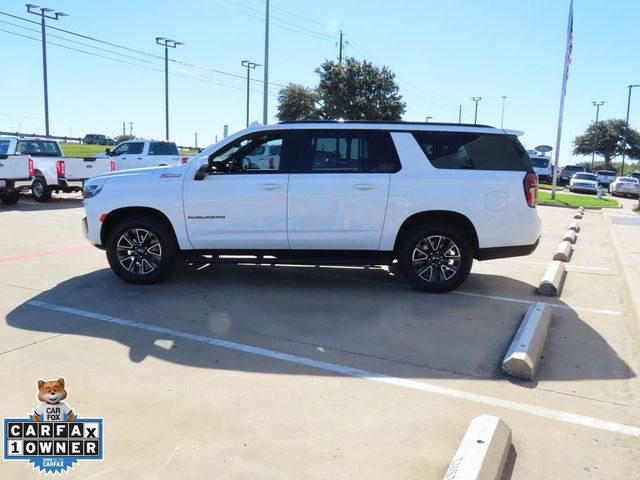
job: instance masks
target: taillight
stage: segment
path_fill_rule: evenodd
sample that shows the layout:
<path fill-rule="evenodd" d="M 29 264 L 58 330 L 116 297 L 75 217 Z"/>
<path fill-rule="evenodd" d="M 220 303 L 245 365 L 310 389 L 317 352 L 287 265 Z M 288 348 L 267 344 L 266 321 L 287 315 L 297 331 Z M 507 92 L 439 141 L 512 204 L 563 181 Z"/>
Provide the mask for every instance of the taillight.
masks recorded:
<path fill-rule="evenodd" d="M 29 175 L 30 177 L 34 177 L 35 175 L 35 171 L 33 159 L 30 156 L 28 159 L 29 171 Z"/>
<path fill-rule="evenodd" d="M 56 167 L 57 177 L 60 178 L 64 178 L 65 176 L 65 166 L 64 161 L 60 160 L 56 161 Z"/>
<path fill-rule="evenodd" d="M 529 207 L 535 208 L 537 203 L 538 183 L 537 175 L 533 172 L 529 172 L 531 173 L 527 173 L 523 181 L 524 190 L 525 198 Z"/>
<path fill-rule="evenodd" d="M 189 157 L 184 156 L 186 157 L 182 157 L 181 159 L 181 163 L 183 164 L 187 163 L 189 159 L 187 158 Z"/>
<path fill-rule="evenodd" d="M 116 164 L 114 160 L 111 160 L 110 163 L 110 170 L 111 172 L 115 172 L 116 170 Z"/>

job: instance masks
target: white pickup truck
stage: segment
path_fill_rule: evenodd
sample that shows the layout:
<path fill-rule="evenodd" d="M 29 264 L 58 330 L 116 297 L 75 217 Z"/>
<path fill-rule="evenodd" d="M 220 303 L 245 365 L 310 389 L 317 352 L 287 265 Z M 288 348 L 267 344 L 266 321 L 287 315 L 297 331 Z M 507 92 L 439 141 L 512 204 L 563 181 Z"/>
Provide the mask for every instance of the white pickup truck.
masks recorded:
<path fill-rule="evenodd" d="M 113 160 L 114 170 L 123 170 L 147 167 L 164 166 L 175 165 L 187 162 L 191 157 L 180 155 L 175 142 L 158 141 L 139 139 L 134 139 L 119 143 L 112 152 L 109 148 L 105 149 L 105 154 Z"/>
<path fill-rule="evenodd" d="M 8 154 L 9 149 L 11 142 L 10 138 L 0 138 L 0 201 L 7 205 L 12 205 L 18 202 L 21 188 L 30 184 L 30 180 L 33 175 L 34 167 L 33 161 L 29 155 L 12 155 Z"/>
<path fill-rule="evenodd" d="M 83 185 L 86 180 L 94 176 L 112 171 L 114 167 L 112 162 L 106 158 L 85 157 L 71 158 L 65 158 L 57 141 L 45 138 L 4 137 L 9 140 L 8 153 L 14 153 L 18 155 L 28 155 L 33 159 L 34 169 L 31 184 L 31 189 L 35 200 L 39 202 L 47 202 L 51 197 L 52 192 L 72 192 L 81 191 Z"/>

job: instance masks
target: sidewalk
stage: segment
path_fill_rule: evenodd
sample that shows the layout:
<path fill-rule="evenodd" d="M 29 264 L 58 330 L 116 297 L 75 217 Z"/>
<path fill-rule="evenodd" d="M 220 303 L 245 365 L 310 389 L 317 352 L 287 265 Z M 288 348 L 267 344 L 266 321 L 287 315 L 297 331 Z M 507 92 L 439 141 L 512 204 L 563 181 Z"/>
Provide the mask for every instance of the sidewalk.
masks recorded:
<path fill-rule="evenodd" d="M 631 300 L 635 311 L 636 317 L 640 323 L 640 216 L 630 210 L 617 210 L 603 209 L 602 212 L 604 218 L 610 226 L 610 232 L 613 242 L 614 247 L 618 256 Z"/>

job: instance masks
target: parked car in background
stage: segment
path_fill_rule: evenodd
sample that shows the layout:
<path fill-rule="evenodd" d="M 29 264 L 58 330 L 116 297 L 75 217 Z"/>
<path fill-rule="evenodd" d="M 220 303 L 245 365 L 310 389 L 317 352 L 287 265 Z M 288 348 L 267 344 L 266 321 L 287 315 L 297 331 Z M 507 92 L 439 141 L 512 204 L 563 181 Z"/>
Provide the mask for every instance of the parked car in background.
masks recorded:
<path fill-rule="evenodd" d="M 550 182 L 553 177 L 553 165 L 550 157 L 542 156 L 531 156 L 533 168 L 541 182 Z"/>
<path fill-rule="evenodd" d="M 580 172 L 586 172 L 586 167 L 582 166 L 574 165 L 568 165 L 561 168 L 559 173 L 558 182 L 564 184 L 569 183 L 574 174 Z"/>
<path fill-rule="evenodd" d="M 591 193 L 597 193 L 598 187 L 598 183 L 597 178 L 595 174 L 591 173 L 579 172 L 581 173 L 575 173 L 571 178 L 569 184 L 569 190 L 572 192 L 581 191 Z"/>
<path fill-rule="evenodd" d="M 93 176 L 112 171 L 112 166 L 110 160 L 106 158 L 84 157 L 71 158 L 65 157 L 57 141 L 48 138 L 14 137 L 4 137 L 10 139 L 8 149 L 9 153 L 20 155 L 27 155 L 32 158 L 34 166 L 33 174 L 31 180 L 31 189 L 34 199 L 39 202 L 45 202 L 50 200 L 52 192 L 76 192 L 81 190 L 85 180 Z"/>
<path fill-rule="evenodd" d="M 253 254 L 256 263 L 390 265 L 396 259 L 406 280 L 419 291 L 444 292 L 457 287 L 468 277 L 474 258 L 481 260 L 530 254 L 536 247 L 540 237 L 540 221 L 536 209 L 538 180 L 529 157 L 514 132 L 479 125 L 345 122 L 291 122 L 246 129 L 211 147 L 187 164 L 110 173 L 88 181 L 83 190 L 86 218 L 82 219 L 85 238 L 105 250 L 110 267 L 121 279 L 133 283 L 153 283 L 165 276 L 182 253 L 194 262 L 254 262 L 245 256 Z M 280 153 L 278 161 L 253 163 L 248 159 L 263 146 Z"/>
<path fill-rule="evenodd" d="M 8 153 L 15 137 L 0 137 L 0 201 L 7 205 L 12 205 L 18 202 L 20 197 L 20 190 L 30 185 L 34 166 L 32 158 L 28 155 L 17 155 Z"/>
<path fill-rule="evenodd" d="M 640 181 L 636 178 L 629 176 L 625 177 L 617 177 L 609 186 L 609 192 L 614 196 L 622 195 L 620 196 L 629 196 L 635 198 L 640 198 Z"/>
<path fill-rule="evenodd" d="M 640 182 L 640 171 L 636 171 L 634 172 L 629 174 L 628 176 L 638 179 Z"/>
<path fill-rule="evenodd" d="M 603 185 L 604 187 L 608 187 L 612 182 L 616 180 L 617 173 L 615 171 L 607 170 L 597 170 L 595 173 L 599 184 Z"/>
<path fill-rule="evenodd" d="M 115 141 L 112 138 L 105 135 L 97 134 L 86 134 L 83 140 L 84 145 L 85 144 L 110 145 L 115 145 Z"/>
<path fill-rule="evenodd" d="M 181 156 L 175 143 L 171 142 L 140 139 L 136 139 L 120 142 L 112 152 L 110 149 L 105 149 L 105 154 L 111 158 L 113 162 L 115 170 L 123 170 L 147 167 L 164 166 L 186 163 L 191 157 L 185 156 Z"/>

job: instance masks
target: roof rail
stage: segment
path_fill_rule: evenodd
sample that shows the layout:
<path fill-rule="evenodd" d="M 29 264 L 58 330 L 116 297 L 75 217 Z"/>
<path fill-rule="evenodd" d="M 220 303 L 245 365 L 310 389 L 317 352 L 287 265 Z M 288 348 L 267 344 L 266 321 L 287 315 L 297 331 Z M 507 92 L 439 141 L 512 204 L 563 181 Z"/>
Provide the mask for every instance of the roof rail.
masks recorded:
<path fill-rule="evenodd" d="M 494 128 L 493 126 L 481 124 L 474 124 L 451 122 L 424 122 L 404 121 L 382 120 L 297 120 L 295 121 L 289 121 L 279 122 L 279 124 L 308 124 L 312 123 L 341 124 L 393 124 L 404 125 L 451 126 L 471 127 Z"/>

